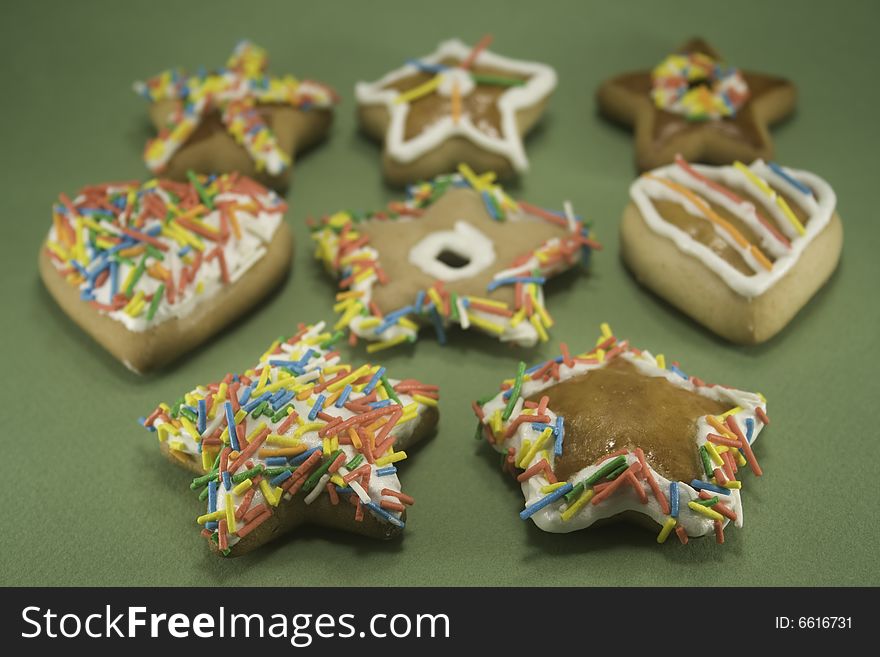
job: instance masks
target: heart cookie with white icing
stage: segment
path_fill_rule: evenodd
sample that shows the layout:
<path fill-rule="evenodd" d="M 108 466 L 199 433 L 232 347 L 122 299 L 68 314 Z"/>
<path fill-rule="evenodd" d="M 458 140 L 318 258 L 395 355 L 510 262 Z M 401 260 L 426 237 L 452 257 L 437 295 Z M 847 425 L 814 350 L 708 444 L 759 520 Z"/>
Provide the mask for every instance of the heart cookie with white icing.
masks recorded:
<path fill-rule="evenodd" d="M 323 322 L 312 326 L 301 325 L 293 337 L 275 341 L 252 369 L 191 390 L 173 405 L 161 404 L 140 423 L 157 435 L 161 450 L 170 460 L 198 474 L 190 486 L 207 505 L 207 511 L 196 519 L 213 549 L 224 556 L 239 556 L 303 524 L 315 524 L 382 539 L 396 537 L 405 526 L 406 510 L 415 500 L 401 491 L 396 465 L 407 457 L 405 449 L 429 434 L 438 422 L 438 388 L 410 379 L 390 380 L 384 367 L 366 364 L 359 367 L 344 364 L 332 346 L 343 334 L 325 332 Z"/>
<path fill-rule="evenodd" d="M 621 228 L 622 258 L 641 283 L 708 328 L 732 342 L 751 344 L 764 342 L 781 331 L 829 278 L 839 262 L 843 236 L 842 223 L 836 211 L 836 196 L 828 183 L 814 174 L 758 160 L 748 166 L 738 162 L 731 166 L 715 167 L 688 164 L 679 156 L 674 164 L 643 174 L 630 188 L 631 202 L 624 212 Z"/>
<path fill-rule="evenodd" d="M 54 221 L 38 258 L 43 283 L 66 314 L 93 338 L 129 368 L 138 373 L 160 367 L 203 342 L 258 303 L 283 280 L 292 259 L 293 237 L 282 217 L 288 206 L 273 192 L 239 174 L 205 177 L 190 173 L 188 184 L 163 179 L 95 185 L 83 188 L 72 200 L 64 193 L 52 209 Z"/>
<path fill-rule="evenodd" d="M 389 204 L 387 211 L 372 213 L 341 212 L 325 217 L 312 234 L 317 246 L 316 254 L 329 272 L 341 277 L 336 309 L 341 314 L 335 329 L 348 328 L 354 340 L 359 337 L 370 341 L 369 352 L 416 340 L 421 325 L 431 325 L 442 344 L 450 325 L 473 328 L 507 342 L 526 347 L 547 340 L 553 321 L 545 306 L 543 286 L 548 278 L 570 269 L 583 260 L 588 260 L 593 249 L 599 248 L 590 229 L 567 203 L 562 214 L 514 200 L 495 184 L 493 173 L 478 176 L 464 164 L 459 173 L 410 187 L 408 200 Z"/>
<path fill-rule="evenodd" d="M 762 474 L 751 445 L 768 422 L 765 399 L 759 394 L 707 383 L 685 373 L 674 363 L 667 365 L 665 357 L 636 349 L 613 335 L 605 323 L 595 349 L 573 356 L 563 343 L 560 356 L 530 368 L 521 362 L 516 377 L 503 383 L 500 392 L 473 404 L 479 422 L 477 434 L 505 456 L 501 466 L 521 483 L 526 502 L 520 518 L 533 520 L 541 530 L 557 533 L 581 530 L 603 519 L 633 517 L 659 525 L 658 542 L 663 543 L 674 530 L 682 544 L 690 538 L 712 534 L 723 544 L 725 527 L 731 520 L 737 528 L 743 525 L 740 470 L 746 466 L 756 475 Z"/>
<path fill-rule="evenodd" d="M 452 171 L 463 161 L 479 173 L 493 171 L 502 178 L 527 171 L 528 163 L 522 139 L 538 121 L 556 84 L 556 72 L 548 65 L 506 58 L 487 50 L 491 37 L 486 36 L 473 48 L 457 40 L 444 41 L 431 55 L 408 62 L 402 67 L 371 83 L 359 82 L 355 89 L 362 129 L 371 137 L 384 143 L 382 163 L 386 179 L 393 184 L 402 185 Z"/>

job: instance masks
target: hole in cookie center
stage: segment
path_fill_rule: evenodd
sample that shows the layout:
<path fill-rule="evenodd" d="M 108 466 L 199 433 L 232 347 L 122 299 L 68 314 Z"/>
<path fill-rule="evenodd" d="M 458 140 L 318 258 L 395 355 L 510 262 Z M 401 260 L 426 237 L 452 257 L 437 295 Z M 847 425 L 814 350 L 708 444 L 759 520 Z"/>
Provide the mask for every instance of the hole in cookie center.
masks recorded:
<path fill-rule="evenodd" d="M 436 257 L 436 259 L 452 269 L 460 269 L 469 265 L 471 261 L 470 258 L 448 248 L 444 248 Z"/>
<path fill-rule="evenodd" d="M 699 78 L 688 81 L 688 89 L 692 90 L 699 87 L 704 87 L 712 91 L 714 88 L 714 82 L 711 78 L 705 77 L 707 78 Z"/>

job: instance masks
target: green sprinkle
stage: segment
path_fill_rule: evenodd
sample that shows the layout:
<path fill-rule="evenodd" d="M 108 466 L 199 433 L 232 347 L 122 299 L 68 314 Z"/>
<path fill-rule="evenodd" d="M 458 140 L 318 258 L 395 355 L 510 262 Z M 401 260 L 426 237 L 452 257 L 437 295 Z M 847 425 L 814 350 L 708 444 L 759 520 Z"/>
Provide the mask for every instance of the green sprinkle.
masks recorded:
<path fill-rule="evenodd" d="M 332 336 L 320 344 L 319 347 L 322 349 L 326 349 L 328 348 L 344 337 L 344 332 L 340 330 L 335 332 Z"/>
<path fill-rule="evenodd" d="M 146 249 L 146 253 L 151 257 L 158 260 L 164 261 L 164 254 L 158 249 L 151 244 L 147 244 Z"/>
<path fill-rule="evenodd" d="M 698 504 L 708 507 L 714 506 L 716 504 L 720 502 L 720 498 L 717 496 L 708 499 L 702 500 L 703 499 L 693 500 Z"/>
<path fill-rule="evenodd" d="M 274 423 L 276 423 L 283 418 L 287 416 L 292 409 L 293 408 L 291 404 L 287 404 L 287 405 L 278 410 L 273 416 L 272 414 L 271 421 Z"/>
<path fill-rule="evenodd" d="M 264 470 L 264 466 L 258 465 L 253 468 L 238 473 L 232 476 L 232 481 L 237 484 L 260 473 Z"/>
<path fill-rule="evenodd" d="M 512 87 L 515 86 L 525 86 L 525 81 L 520 79 L 494 75 L 471 73 L 471 78 L 478 84 L 484 84 L 488 85 Z"/>
<path fill-rule="evenodd" d="M 483 435 L 482 428 L 482 423 L 478 422 L 476 426 L 474 437 L 475 440 L 482 440 Z M 506 454 L 502 454 L 503 458 L 506 458 Z"/>
<path fill-rule="evenodd" d="M 582 481 L 575 485 L 572 490 L 568 493 L 564 495 L 565 502 L 569 504 L 573 502 L 577 498 L 578 498 L 585 488 L 584 482 Z"/>
<path fill-rule="evenodd" d="M 699 451 L 702 462 L 706 475 L 706 476 L 710 478 L 714 476 L 714 472 L 710 458 L 707 450 L 705 446 L 701 444 Z"/>
<path fill-rule="evenodd" d="M 339 454 L 344 452 L 340 449 L 335 451 L 311 474 L 301 488 L 305 492 L 311 491 L 317 484 L 320 479 L 327 471 Z"/>
<path fill-rule="evenodd" d="M 524 362 L 520 361 L 515 381 L 507 404 L 502 414 L 502 420 L 506 421 L 509 419 L 518 400 L 525 373 L 526 366 Z"/>
<path fill-rule="evenodd" d="M 222 454 L 222 449 L 217 455 L 211 469 L 211 472 L 215 474 L 218 472 Z"/>
<path fill-rule="evenodd" d="M 208 488 L 207 486 L 202 489 L 202 490 L 199 495 L 198 499 L 201 501 L 205 501 L 207 499 L 209 492 Z"/>
<path fill-rule="evenodd" d="M 400 399 L 397 395 L 385 374 L 383 374 L 380 379 L 381 382 L 389 398 L 396 402 L 398 405 L 402 406 L 402 403 Z"/>
<path fill-rule="evenodd" d="M 625 463 L 613 471 L 609 475 L 605 478 L 610 481 L 615 479 L 619 476 L 628 468 L 628 464 Z"/>
<path fill-rule="evenodd" d="M 619 469 L 622 465 L 626 465 L 626 457 L 621 455 L 607 462 L 588 478 L 584 480 L 585 484 L 591 486 L 598 482 L 609 474 Z"/>
<path fill-rule="evenodd" d="M 292 468 L 279 466 L 280 467 L 266 468 L 263 474 L 267 477 L 273 477 L 283 473 L 284 472 L 292 472 Z"/>
<path fill-rule="evenodd" d="M 212 200 L 194 172 L 192 170 L 188 170 L 186 175 L 198 194 L 204 205 L 210 210 L 215 210 L 214 205 Z"/>
<path fill-rule="evenodd" d="M 208 482 L 217 478 L 217 471 L 213 471 L 207 474 L 193 479 L 190 485 L 191 490 L 195 490 L 202 486 L 205 486 Z"/>
<path fill-rule="evenodd" d="M 451 316 L 454 321 L 460 321 L 459 313 L 458 308 L 458 297 L 457 293 L 453 292 L 451 296 L 451 304 L 450 302 Z"/>
<path fill-rule="evenodd" d="M 131 296 L 134 288 L 143 274 L 145 269 L 145 262 L 148 256 L 145 252 L 136 268 L 135 272 L 128 286 L 125 291 L 125 296 Z"/>
<path fill-rule="evenodd" d="M 251 417 L 255 419 L 259 417 L 262 413 L 264 409 L 268 406 L 268 400 L 264 400 L 251 411 Z"/>
<path fill-rule="evenodd" d="M 363 462 L 364 458 L 363 454 L 359 453 L 347 463 L 343 466 L 350 471 L 356 468 Z"/>
<path fill-rule="evenodd" d="M 151 321 L 153 318 L 163 297 L 165 289 L 165 285 L 163 282 L 156 291 L 150 304 L 146 317 L 147 321 Z"/>
<path fill-rule="evenodd" d="M 180 407 L 184 404 L 184 398 L 179 398 L 172 407 L 171 414 L 172 418 L 176 419 L 179 415 L 180 411 Z"/>
<path fill-rule="evenodd" d="M 180 406 L 180 414 L 185 416 L 188 419 L 193 422 L 198 422 L 198 416 L 194 413 L 188 408 L 184 406 Z"/>

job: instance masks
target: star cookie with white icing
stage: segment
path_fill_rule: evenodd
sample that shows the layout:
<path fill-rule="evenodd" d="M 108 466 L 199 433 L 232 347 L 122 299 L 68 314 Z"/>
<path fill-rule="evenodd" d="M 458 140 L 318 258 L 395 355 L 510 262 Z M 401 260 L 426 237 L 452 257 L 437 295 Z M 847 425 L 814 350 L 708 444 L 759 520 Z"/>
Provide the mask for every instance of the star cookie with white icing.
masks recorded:
<path fill-rule="evenodd" d="M 316 254 L 328 271 L 341 278 L 336 310 L 341 314 L 334 329 L 349 328 L 353 339 L 360 337 L 372 342 L 369 352 L 415 340 L 421 325 L 431 325 L 442 344 L 450 325 L 479 329 L 505 342 L 527 347 L 546 340 L 553 321 L 545 306 L 543 286 L 547 279 L 588 260 L 592 250 L 599 247 L 590 229 L 567 204 L 562 214 L 514 200 L 495 184 L 493 173 L 478 176 L 464 164 L 457 175 L 440 176 L 432 182 L 411 186 L 407 201 L 391 203 L 386 211 L 373 213 L 341 212 L 325 217 L 312 233 L 317 245 Z"/>
<path fill-rule="evenodd" d="M 573 356 L 563 343 L 560 356 L 530 368 L 521 362 L 516 377 L 502 383 L 501 392 L 473 404 L 479 422 L 477 434 L 503 455 L 502 468 L 520 481 L 526 504 L 520 515 L 546 532 L 563 533 L 587 528 L 599 521 L 620 516 L 646 521 L 660 527 L 656 541 L 663 543 L 674 530 L 681 543 L 712 533 L 723 544 L 725 527 L 732 521 L 736 527 L 742 527 L 741 475 L 747 466 L 756 476 L 762 474 L 752 447 L 760 431 L 769 424 L 764 397 L 759 394 L 708 383 L 683 373 L 676 363 L 667 364 L 664 356 L 640 350 L 615 337 L 605 323 L 595 348 Z"/>
<path fill-rule="evenodd" d="M 389 378 L 384 367 L 367 364 L 356 367 L 345 364 L 332 346 L 343 334 L 325 331 L 323 322 L 312 326 L 301 325 L 293 337 L 276 340 L 252 369 L 191 390 L 171 406 L 162 403 L 141 423 L 158 437 L 161 450 L 170 460 L 198 474 L 190 487 L 208 507 L 196 520 L 212 548 L 224 556 L 239 556 L 303 524 L 315 524 L 382 539 L 396 537 L 405 526 L 406 510 L 415 500 L 402 492 L 396 466 L 408 456 L 404 450 L 429 434 L 438 422 L 438 388 L 411 379 L 397 380 Z"/>
<path fill-rule="evenodd" d="M 339 101 L 332 89 L 316 81 L 266 75 L 268 56 L 265 50 L 247 41 L 241 41 L 223 68 L 210 73 L 189 74 L 180 69 L 168 70 L 134 86 L 135 91 L 151 102 L 150 116 L 159 134 L 145 145 L 144 160 L 152 172 L 181 181 L 189 169 L 201 173 L 240 172 L 277 189 L 284 188 L 288 181 L 295 151 L 304 150 L 324 138 L 332 121 L 332 108 Z"/>
<path fill-rule="evenodd" d="M 366 134 L 384 143 L 383 170 L 387 180 L 398 186 L 454 170 L 462 161 L 479 173 L 491 171 L 502 177 L 524 172 L 529 167 L 522 139 L 538 121 L 556 84 L 556 72 L 547 65 L 503 57 L 487 50 L 491 37 L 486 36 L 473 48 L 457 40 L 444 41 L 431 55 L 410 62 L 372 83 L 360 82 L 356 87 L 360 123 Z"/>

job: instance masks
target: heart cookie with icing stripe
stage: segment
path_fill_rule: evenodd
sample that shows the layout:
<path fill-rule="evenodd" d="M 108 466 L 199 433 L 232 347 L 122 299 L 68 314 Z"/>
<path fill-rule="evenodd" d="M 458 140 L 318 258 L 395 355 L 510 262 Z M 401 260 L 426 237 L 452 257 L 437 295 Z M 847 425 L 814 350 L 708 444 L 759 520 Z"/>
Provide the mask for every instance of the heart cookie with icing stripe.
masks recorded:
<path fill-rule="evenodd" d="M 679 156 L 674 164 L 643 174 L 630 188 L 631 202 L 624 212 L 621 228 L 621 246 L 623 259 L 638 281 L 720 336 L 737 343 L 750 344 L 764 342 L 780 332 L 830 277 L 839 262 L 843 236 L 842 224 L 836 209 L 836 196 L 828 183 L 814 174 L 758 160 L 748 166 L 738 162 L 730 166 L 714 167 L 688 164 Z"/>
<path fill-rule="evenodd" d="M 354 340 L 359 337 L 370 341 L 369 352 L 416 340 L 421 325 L 431 325 L 441 343 L 445 343 L 447 330 L 452 325 L 477 329 L 507 342 L 526 347 L 547 340 L 553 321 L 545 306 L 543 287 L 546 279 L 570 269 L 598 248 L 589 226 L 576 216 L 568 203 L 561 214 L 512 199 L 495 183 L 493 174 L 477 175 L 464 164 L 460 174 L 438 177 L 432 182 L 411 187 L 408 200 L 390 204 L 387 211 L 372 213 L 342 212 L 325 217 L 313 232 L 318 257 L 329 271 L 341 277 L 336 309 L 341 314 L 335 329 L 348 327 Z"/>
<path fill-rule="evenodd" d="M 502 468 L 520 481 L 526 504 L 520 515 L 523 520 L 530 519 L 542 530 L 555 533 L 576 531 L 610 518 L 633 518 L 660 527 L 657 539 L 662 544 L 674 530 L 682 544 L 690 538 L 712 534 L 723 544 L 725 526 L 730 522 L 742 527 L 741 470 L 747 465 L 756 476 L 763 473 L 751 448 L 760 431 L 769 423 L 762 395 L 708 383 L 682 372 L 678 365 L 617 339 L 605 324 L 595 348 L 573 356 L 563 343 L 560 356 L 527 369 L 522 362 L 515 378 L 502 383 L 501 392 L 473 403 L 479 422 L 477 434 L 503 455 Z"/>

